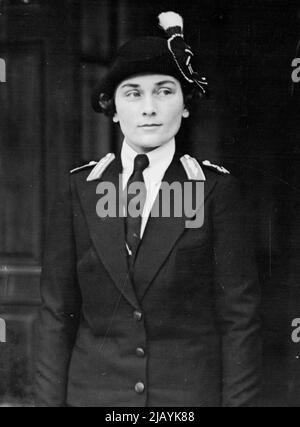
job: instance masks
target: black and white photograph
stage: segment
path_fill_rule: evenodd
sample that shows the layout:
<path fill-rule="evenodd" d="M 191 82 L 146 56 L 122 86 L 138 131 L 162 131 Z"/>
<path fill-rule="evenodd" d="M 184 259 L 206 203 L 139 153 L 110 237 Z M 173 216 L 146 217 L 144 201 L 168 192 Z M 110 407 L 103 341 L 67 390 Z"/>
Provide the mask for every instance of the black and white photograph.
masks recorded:
<path fill-rule="evenodd" d="M 103 422 L 141 424 L 176 422 L 200 423 L 199 408 L 276 407 L 300 407 L 300 182 L 300 1 L 291 0 L 0 0 L 0 407 L 102 407 Z"/>

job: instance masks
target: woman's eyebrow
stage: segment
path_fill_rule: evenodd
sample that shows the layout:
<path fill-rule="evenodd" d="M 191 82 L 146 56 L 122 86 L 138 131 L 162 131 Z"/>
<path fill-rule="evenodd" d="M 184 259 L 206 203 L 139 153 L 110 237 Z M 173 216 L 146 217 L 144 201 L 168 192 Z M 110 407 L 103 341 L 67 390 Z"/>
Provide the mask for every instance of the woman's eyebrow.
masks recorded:
<path fill-rule="evenodd" d="M 128 87 L 133 88 L 138 88 L 141 86 L 137 84 L 127 83 L 125 83 L 122 87 L 121 85 L 121 89 Z"/>
<path fill-rule="evenodd" d="M 167 84 L 174 84 L 172 85 L 176 86 L 176 83 L 174 81 L 170 80 L 164 80 L 166 81 L 161 81 L 157 83 L 156 82 L 156 86 L 161 86 Z"/>
<path fill-rule="evenodd" d="M 122 88 L 120 89 L 129 88 L 134 88 L 136 89 L 142 87 L 138 84 L 132 83 L 126 83 L 120 87 Z M 170 80 L 163 80 L 165 81 L 160 81 L 156 83 L 155 82 L 155 86 L 162 86 L 166 84 L 171 84 L 175 86 L 176 86 L 176 83 L 174 81 Z"/>

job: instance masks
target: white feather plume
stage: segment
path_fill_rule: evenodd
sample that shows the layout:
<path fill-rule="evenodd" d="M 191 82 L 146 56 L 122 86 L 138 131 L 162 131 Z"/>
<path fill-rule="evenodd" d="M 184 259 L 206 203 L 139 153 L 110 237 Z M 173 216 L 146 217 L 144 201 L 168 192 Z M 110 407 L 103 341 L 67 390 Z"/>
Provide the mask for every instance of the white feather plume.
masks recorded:
<path fill-rule="evenodd" d="M 159 25 L 166 31 L 170 28 L 175 27 L 180 27 L 183 32 L 183 28 L 184 24 L 182 16 L 174 12 L 169 11 L 171 12 L 167 12 L 161 13 L 158 17 L 159 21 Z"/>

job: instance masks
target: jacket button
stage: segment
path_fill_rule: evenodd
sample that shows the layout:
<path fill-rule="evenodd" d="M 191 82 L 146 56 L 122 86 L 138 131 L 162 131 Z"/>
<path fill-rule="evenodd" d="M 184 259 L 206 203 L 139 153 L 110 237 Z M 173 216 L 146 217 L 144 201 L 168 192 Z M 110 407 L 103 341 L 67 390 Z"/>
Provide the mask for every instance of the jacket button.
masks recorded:
<path fill-rule="evenodd" d="M 145 387 L 144 383 L 140 382 L 139 382 L 135 385 L 135 389 L 136 393 L 141 394 L 145 391 Z"/>
<path fill-rule="evenodd" d="M 145 356 L 145 352 L 143 348 L 138 348 L 137 347 L 136 352 L 137 357 L 142 358 Z"/>
<path fill-rule="evenodd" d="M 134 311 L 134 314 L 133 315 L 135 320 L 137 321 L 141 321 L 142 319 L 142 313 L 138 311 Z"/>

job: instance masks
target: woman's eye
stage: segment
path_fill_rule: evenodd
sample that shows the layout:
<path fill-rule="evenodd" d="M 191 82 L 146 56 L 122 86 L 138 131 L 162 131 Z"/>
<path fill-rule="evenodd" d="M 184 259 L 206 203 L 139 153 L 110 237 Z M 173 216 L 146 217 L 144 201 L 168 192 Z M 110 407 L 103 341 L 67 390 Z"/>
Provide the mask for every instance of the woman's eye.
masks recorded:
<path fill-rule="evenodd" d="M 163 96 L 167 96 L 172 94 L 172 91 L 170 89 L 164 88 L 162 90 L 161 88 L 158 92 L 158 94 Z"/>
<path fill-rule="evenodd" d="M 126 95 L 126 97 L 132 98 L 136 98 L 140 96 L 140 93 L 137 91 L 130 91 L 132 92 L 128 92 Z"/>

